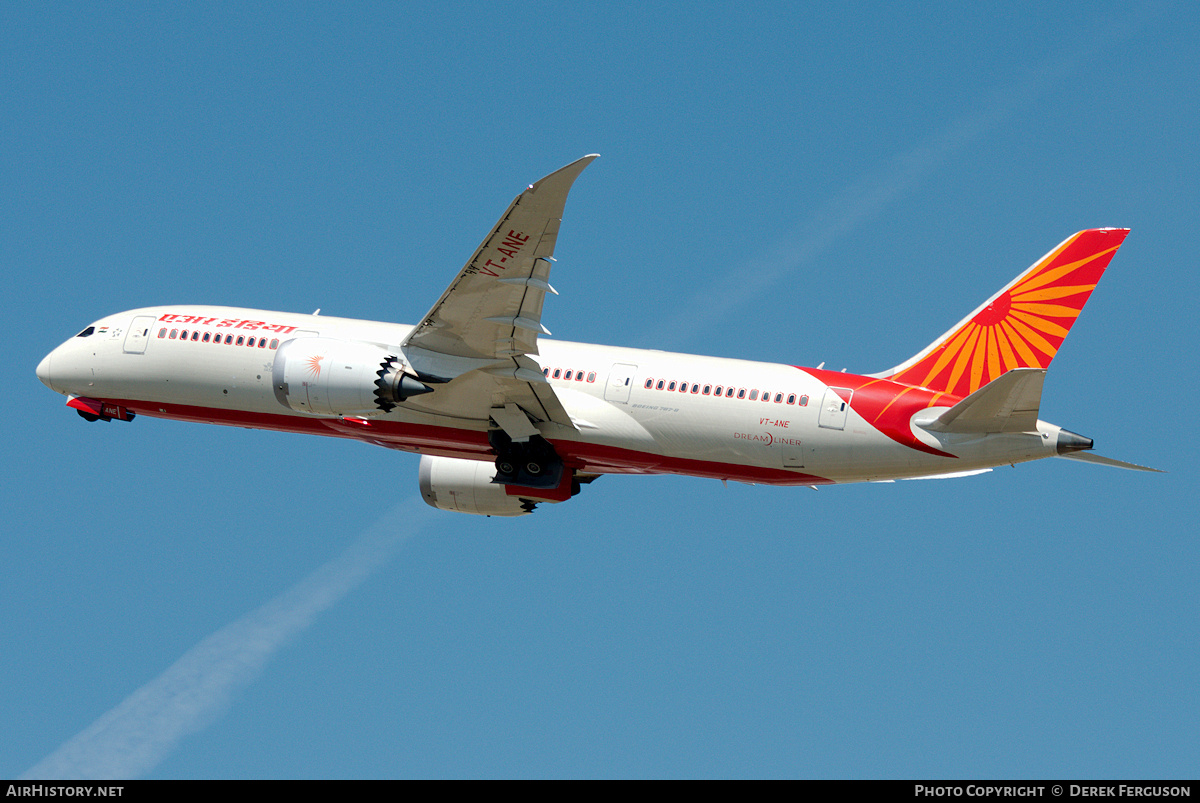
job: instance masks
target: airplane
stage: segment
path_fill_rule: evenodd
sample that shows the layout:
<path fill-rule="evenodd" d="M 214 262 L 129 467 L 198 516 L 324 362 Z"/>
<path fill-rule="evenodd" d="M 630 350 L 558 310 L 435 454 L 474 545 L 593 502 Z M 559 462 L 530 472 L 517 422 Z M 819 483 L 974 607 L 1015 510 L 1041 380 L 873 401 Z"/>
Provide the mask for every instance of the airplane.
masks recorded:
<path fill-rule="evenodd" d="M 36 375 L 88 421 L 129 421 L 142 416 L 348 438 L 421 455 L 418 482 L 424 501 L 440 509 L 491 517 L 530 514 L 539 504 L 564 502 L 602 474 L 677 474 L 747 483 L 812 487 L 853 482 L 963 476 L 1052 456 L 1135 470 L 1158 471 L 1094 454 L 1092 440 L 1038 419 L 1045 372 L 1129 229 L 1100 227 L 1071 235 L 915 356 L 885 371 L 861 375 L 813 368 L 553 340 L 542 322 L 553 254 L 569 189 L 596 156 L 592 153 L 531 184 L 517 196 L 440 298 L 416 325 L 217 306 L 176 304 L 136 309 L 103 317 L 55 349 L 37 366 Z"/>

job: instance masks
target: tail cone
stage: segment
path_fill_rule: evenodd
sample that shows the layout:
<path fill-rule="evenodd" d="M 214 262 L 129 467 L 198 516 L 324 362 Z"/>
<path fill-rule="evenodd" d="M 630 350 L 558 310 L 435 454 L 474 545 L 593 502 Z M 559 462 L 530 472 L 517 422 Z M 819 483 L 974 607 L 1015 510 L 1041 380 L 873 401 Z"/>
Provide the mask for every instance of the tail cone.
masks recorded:
<path fill-rule="evenodd" d="M 1057 453 L 1061 455 L 1086 450 L 1092 449 L 1094 444 L 1093 440 L 1063 429 L 1059 433 L 1057 443 Z"/>

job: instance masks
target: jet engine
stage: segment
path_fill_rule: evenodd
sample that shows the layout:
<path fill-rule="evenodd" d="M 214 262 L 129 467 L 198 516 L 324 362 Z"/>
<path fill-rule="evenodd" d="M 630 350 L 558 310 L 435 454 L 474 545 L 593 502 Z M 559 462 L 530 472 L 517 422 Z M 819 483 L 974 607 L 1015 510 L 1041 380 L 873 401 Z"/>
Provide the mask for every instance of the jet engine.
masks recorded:
<path fill-rule="evenodd" d="M 425 455 L 421 459 L 419 469 L 419 481 L 422 498 L 431 506 L 444 510 L 488 516 L 519 516 L 532 512 L 539 502 L 561 501 L 512 495 L 505 490 L 511 486 L 494 483 L 497 468 L 489 462 Z M 519 489 L 535 493 L 536 489 Z"/>
<path fill-rule="evenodd" d="M 329 338 L 309 337 L 286 341 L 277 350 L 272 377 L 275 396 L 282 405 L 299 412 L 328 415 L 377 415 L 388 412 L 411 396 L 432 392 L 431 388 L 406 371 L 403 362 L 395 355 L 374 344 Z"/>

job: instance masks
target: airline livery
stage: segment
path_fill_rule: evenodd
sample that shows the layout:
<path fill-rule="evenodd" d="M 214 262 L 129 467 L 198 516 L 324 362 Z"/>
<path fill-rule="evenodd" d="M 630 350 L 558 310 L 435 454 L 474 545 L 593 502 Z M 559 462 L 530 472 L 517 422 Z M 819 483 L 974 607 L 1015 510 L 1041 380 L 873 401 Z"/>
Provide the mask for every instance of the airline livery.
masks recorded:
<path fill-rule="evenodd" d="M 422 455 L 418 481 L 425 501 L 444 510 L 511 517 L 531 512 L 539 503 L 565 501 L 602 473 L 671 473 L 751 483 L 806 486 L 980 473 L 996 466 L 1055 456 L 1132 469 L 1154 470 L 1091 454 L 1093 441 L 1037 418 L 1046 369 L 1129 230 L 1096 228 L 1072 235 L 920 353 L 890 370 L 866 376 L 811 368 L 549 340 L 542 319 L 554 249 L 569 188 L 595 155 L 589 155 L 532 184 L 516 198 L 445 292 L 416 326 L 270 311 L 193 305 L 156 306 L 110 315 L 90 325 L 42 359 L 36 375 L 88 421 L 131 421 L 138 415 L 351 438 Z"/>

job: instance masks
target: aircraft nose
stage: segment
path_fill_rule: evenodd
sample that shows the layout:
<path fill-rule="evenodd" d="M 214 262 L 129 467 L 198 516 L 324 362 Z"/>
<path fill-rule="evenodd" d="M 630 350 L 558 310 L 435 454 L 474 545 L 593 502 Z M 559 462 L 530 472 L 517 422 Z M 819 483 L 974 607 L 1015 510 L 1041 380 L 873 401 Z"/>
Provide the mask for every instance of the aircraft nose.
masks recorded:
<path fill-rule="evenodd" d="M 37 367 L 36 372 L 37 376 L 45 385 L 53 390 L 51 375 L 51 366 L 52 354 L 48 354 L 41 361 Z"/>

